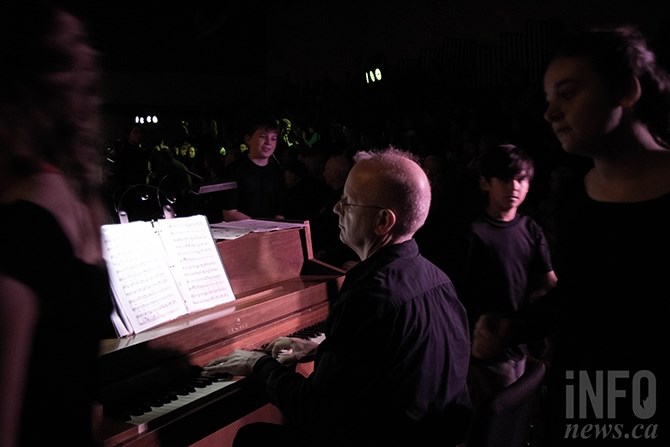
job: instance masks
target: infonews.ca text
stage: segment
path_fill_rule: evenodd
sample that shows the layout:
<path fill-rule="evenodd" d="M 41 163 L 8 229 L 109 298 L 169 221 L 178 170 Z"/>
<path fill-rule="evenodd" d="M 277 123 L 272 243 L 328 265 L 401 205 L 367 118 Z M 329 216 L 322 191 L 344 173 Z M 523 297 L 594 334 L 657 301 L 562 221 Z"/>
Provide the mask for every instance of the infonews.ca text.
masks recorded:
<path fill-rule="evenodd" d="M 658 424 L 636 424 L 631 427 L 624 424 L 616 424 L 568 423 L 565 430 L 564 439 L 605 440 L 610 439 L 614 440 L 621 439 L 657 439 Z"/>
<path fill-rule="evenodd" d="M 658 438 L 658 424 L 648 422 L 656 414 L 656 378 L 652 372 L 647 370 L 635 371 L 616 370 L 612 371 L 579 371 L 567 370 L 566 375 L 566 423 L 564 439 L 602 440 L 632 439 L 637 440 L 652 440 Z M 628 415 L 625 423 L 616 420 L 621 411 Z M 624 404 L 627 408 L 621 408 Z"/>

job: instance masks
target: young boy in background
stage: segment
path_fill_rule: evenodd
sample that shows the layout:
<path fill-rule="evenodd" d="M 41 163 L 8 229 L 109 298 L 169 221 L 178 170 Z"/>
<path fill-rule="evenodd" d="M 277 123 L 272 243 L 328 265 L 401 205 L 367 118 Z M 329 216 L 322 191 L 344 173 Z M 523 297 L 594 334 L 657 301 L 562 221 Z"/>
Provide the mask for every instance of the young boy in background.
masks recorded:
<path fill-rule="evenodd" d="M 533 300 L 543 295 L 557 284 L 557 278 L 553 268 L 549 245 L 541 226 L 532 218 L 519 212 L 519 208 L 526 198 L 534 175 L 534 162 L 524 151 L 513 145 L 506 144 L 493 147 L 481 155 L 478 166 L 480 189 L 486 196 L 484 212 L 472 222 L 467 256 L 459 294 L 467 310 L 471 329 L 481 315 L 505 315 L 513 312 Z M 485 362 L 473 358 L 470 368 L 471 395 L 475 404 L 515 381 L 524 372 L 528 346 L 518 345 L 509 349 L 504 357 Z"/>

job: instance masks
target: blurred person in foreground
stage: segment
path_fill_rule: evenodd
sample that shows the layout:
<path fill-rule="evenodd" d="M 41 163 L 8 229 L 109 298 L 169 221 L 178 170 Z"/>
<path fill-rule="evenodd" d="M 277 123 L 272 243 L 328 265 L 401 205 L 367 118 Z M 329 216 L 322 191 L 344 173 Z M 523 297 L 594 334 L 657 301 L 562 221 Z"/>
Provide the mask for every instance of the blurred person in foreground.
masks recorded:
<path fill-rule="evenodd" d="M 0 259 L 0 443 L 3 447 L 50 445 L 57 442 L 80 446 L 93 445 L 92 420 L 96 362 L 99 339 L 113 332 L 109 320 L 110 305 L 108 279 L 101 253 L 99 227 L 107 219 L 101 197 L 102 153 L 98 135 L 99 80 L 98 55 L 90 45 L 82 23 L 75 16 L 48 3 L 29 0 L 10 0 L 0 5 L 0 58 L 9 64 L 0 75 Z"/>
<path fill-rule="evenodd" d="M 348 270 L 339 294 L 332 304 L 325 328 L 325 340 L 317 346 L 305 340 L 282 337 L 270 343 L 264 352 L 240 350 L 212 361 L 204 368 L 208 371 L 250 376 L 289 421 L 284 425 L 254 423 L 240 428 L 234 441 L 235 446 L 269 445 L 292 446 L 352 446 L 429 445 L 454 446 L 463 440 L 470 415 L 470 405 L 466 382 L 470 343 L 466 314 L 447 275 L 420 254 L 413 236 L 425 221 L 431 202 L 430 184 L 423 170 L 410 154 L 393 148 L 380 151 L 358 152 L 346 181 L 341 199 L 332 209 L 339 217 L 341 239 L 359 255 L 360 262 Z M 292 363 L 309 353 L 315 353 L 314 371 L 307 377 L 295 372 Z"/>
<path fill-rule="evenodd" d="M 670 266 L 670 234 L 666 217 L 670 209 L 670 76 L 658 64 L 643 35 L 631 26 L 622 27 L 595 29 L 569 35 L 550 62 L 543 78 L 547 105 L 544 115 L 566 153 L 584 157 L 590 162 L 583 176 L 560 192 L 556 222 L 557 240 L 556 272 L 561 281 L 542 299 L 495 322 L 486 316 L 475 324 L 472 354 L 482 359 L 495 358 L 511 343 L 518 343 L 552 332 L 554 346 L 547 385 L 547 445 L 669 446 L 670 426 L 668 415 L 670 378 L 664 353 L 670 303 L 666 281 Z"/>

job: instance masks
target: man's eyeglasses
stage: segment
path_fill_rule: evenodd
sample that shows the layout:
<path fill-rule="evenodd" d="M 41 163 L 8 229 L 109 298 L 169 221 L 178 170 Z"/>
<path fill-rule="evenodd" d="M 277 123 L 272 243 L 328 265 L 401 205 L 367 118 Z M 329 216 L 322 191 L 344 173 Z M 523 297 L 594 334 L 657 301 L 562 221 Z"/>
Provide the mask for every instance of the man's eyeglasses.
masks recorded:
<path fill-rule="evenodd" d="M 340 212 L 343 212 L 346 207 L 372 208 L 373 209 L 385 209 L 385 207 L 383 207 L 372 205 L 366 205 L 347 203 L 342 199 L 337 202 L 336 206 Z"/>

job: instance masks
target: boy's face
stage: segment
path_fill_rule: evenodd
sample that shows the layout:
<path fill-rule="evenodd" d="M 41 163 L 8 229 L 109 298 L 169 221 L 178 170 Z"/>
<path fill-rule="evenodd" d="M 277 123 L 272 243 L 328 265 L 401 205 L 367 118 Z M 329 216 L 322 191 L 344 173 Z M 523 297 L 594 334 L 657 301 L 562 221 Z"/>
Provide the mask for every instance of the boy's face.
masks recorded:
<path fill-rule="evenodd" d="M 249 157 L 253 159 L 269 159 L 273 154 L 276 148 L 278 135 L 276 131 L 270 129 L 260 128 L 257 129 L 250 135 L 245 136 L 245 142 L 249 149 Z"/>
<path fill-rule="evenodd" d="M 504 179 L 493 177 L 489 180 L 482 178 L 480 184 L 482 190 L 488 194 L 488 207 L 500 211 L 507 211 L 514 208 L 518 208 L 522 204 L 526 197 L 529 190 L 530 178 L 523 172 L 510 179 Z"/>

